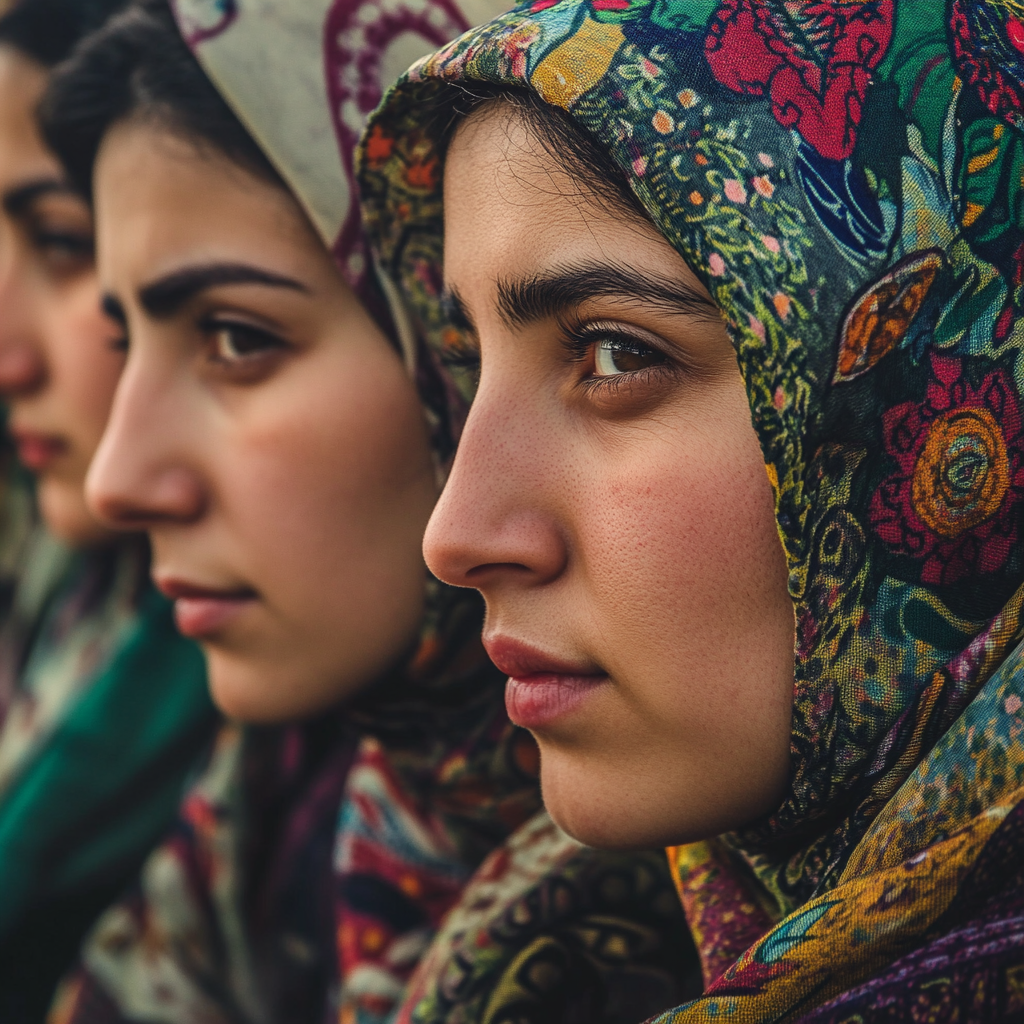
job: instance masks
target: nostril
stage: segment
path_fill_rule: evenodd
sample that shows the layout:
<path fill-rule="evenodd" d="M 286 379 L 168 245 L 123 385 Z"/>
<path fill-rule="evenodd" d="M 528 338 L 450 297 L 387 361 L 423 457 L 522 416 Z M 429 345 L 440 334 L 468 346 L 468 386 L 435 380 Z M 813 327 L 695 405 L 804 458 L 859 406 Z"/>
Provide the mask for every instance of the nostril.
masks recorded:
<path fill-rule="evenodd" d="M 500 562 L 479 564 L 465 572 L 466 581 L 479 581 L 498 572 L 518 574 L 531 574 L 531 569 L 522 563 Z"/>
<path fill-rule="evenodd" d="M 177 517 L 142 512 L 132 509 L 106 509 L 102 517 L 108 524 L 117 529 L 129 531 L 139 531 L 151 528 L 172 521 L 178 521 Z"/>
<path fill-rule="evenodd" d="M 112 529 L 129 530 L 146 529 L 152 518 L 136 503 L 124 500 L 121 496 L 112 495 L 108 493 L 97 493 L 96 488 L 87 481 L 86 490 L 86 503 L 94 515 Z"/>
<path fill-rule="evenodd" d="M 88 493 L 88 505 L 96 516 L 113 529 L 128 531 L 138 531 L 173 523 L 182 524 L 194 521 L 202 512 L 194 505 L 190 508 L 146 500 L 136 501 L 120 497 L 98 496 Z"/>
<path fill-rule="evenodd" d="M 134 512 L 116 508 L 102 507 L 100 511 L 100 518 L 109 526 L 114 529 L 130 531 L 141 531 L 154 524 L 152 517 Z"/>
<path fill-rule="evenodd" d="M 85 491 L 87 504 L 97 517 L 117 529 L 130 530 L 148 529 L 163 524 L 187 524 L 195 522 L 207 513 L 209 495 L 202 477 L 189 468 L 176 465 L 162 466 L 153 464 L 153 453 L 125 443 L 126 431 L 120 430 L 111 431 L 108 423 L 108 432 L 95 456 L 86 480 Z"/>

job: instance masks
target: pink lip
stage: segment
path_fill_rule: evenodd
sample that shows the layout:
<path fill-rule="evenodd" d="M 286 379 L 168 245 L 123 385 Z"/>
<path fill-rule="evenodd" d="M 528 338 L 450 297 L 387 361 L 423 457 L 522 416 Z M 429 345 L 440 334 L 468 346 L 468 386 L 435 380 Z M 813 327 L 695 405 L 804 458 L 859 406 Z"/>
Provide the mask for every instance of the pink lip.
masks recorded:
<path fill-rule="evenodd" d="M 26 431 L 14 430 L 12 436 L 16 445 L 19 459 L 26 468 L 34 472 L 42 472 L 67 450 L 67 446 L 63 439 L 58 436 Z"/>
<path fill-rule="evenodd" d="M 197 586 L 178 579 L 162 578 L 155 581 L 159 590 L 174 601 L 174 611 L 177 628 L 184 636 L 194 639 L 209 638 L 226 629 L 256 598 L 255 592 L 250 589 L 222 590 Z"/>
<path fill-rule="evenodd" d="M 575 664 L 551 656 L 506 637 L 492 637 L 484 640 L 488 654 L 498 669 L 510 677 L 506 685 L 505 701 L 509 717 L 515 724 L 528 729 L 542 728 L 573 712 L 597 689 L 609 680 L 606 674 L 593 671 L 592 666 Z"/>

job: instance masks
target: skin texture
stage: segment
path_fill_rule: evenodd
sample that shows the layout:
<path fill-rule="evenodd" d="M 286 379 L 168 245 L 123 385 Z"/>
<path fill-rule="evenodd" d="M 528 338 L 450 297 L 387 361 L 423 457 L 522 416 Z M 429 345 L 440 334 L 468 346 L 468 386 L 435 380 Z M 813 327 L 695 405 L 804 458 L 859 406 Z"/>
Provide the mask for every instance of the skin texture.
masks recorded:
<path fill-rule="evenodd" d="M 632 849 L 691 841 L 738 827 L 776 808 L 788 777 L 795 621 L 768 481 L 732 347 L 710 298 L 678 254 L 644 218 L 597 200 L 553 159 L 509 106 L 491 102 L 461 124 L 447 156 L 445 183 L 445 278 L 480 348 L 480 382 L 452 472 L 426 533 L 425 552 L 429 568 L 451 584 L 479 589 L 488 603 L 485 642 L 499 666 L 523 643 L 583 680 L 582 695 L 570 679 L 564 710 L 533 731 L 541 747 L 544 802 L 560 826 L 588 845 Z M 560 309 L 529 309 L 514 293 L 569 270 Z M 594 282 L 624 268 L 679 294 L 661 299 L 615 284 L 596 290 Z M 512 682 L 506 698 L 514 720 L 521 709 Z"/>
<path fill-rule="evenodd" d="M 89 477 L 88 492 L 93 508 L 116 527 L 148 529 L 154 553 L 154 579 L 170 597 L 210 590 L 226 618 L 209 629 L 186 628 L 207 652 L 213 698 L 227 714 L 247 721 L 281 721 L 316 713 L 350 696 L 408 653 L 421 621 L 426 575 L 419 542 L 437 492 L 426 427 L 414 389 L 397 354 L 337 271 L 331 258 L 289 192 L 157 124 L 128 122 L 113 127 L 102 143 L 95 174 L 98 262 L 108 308 L 123 319 L 129 341 L 127 360 L 108 428 Z M 244 268 L 291 283 L 215 282 L 210 267 Z M 188 625 L 188 601 L 177 600 L 178 626 Z"/>
<path fill-rule="evenodd" d="M 45 147 L 35 126 L 34 111 L 47 82 L 47 71 L 12 48 L 0 45 L 0 393 L 10 409 L 10 425 L 24 463 L 38 475 L 40 510 L 51 531 L 74 546 L 90 546 L 110 540 L 111 534 L 86 507 L 83 489 L 87 470 L 103 431 L 124 359 L 112 345 L 120 332 L 100 311 L 98 282 L 93 259 L 92 218 L 87 204 L 69 188 L 57 160 Z"/>

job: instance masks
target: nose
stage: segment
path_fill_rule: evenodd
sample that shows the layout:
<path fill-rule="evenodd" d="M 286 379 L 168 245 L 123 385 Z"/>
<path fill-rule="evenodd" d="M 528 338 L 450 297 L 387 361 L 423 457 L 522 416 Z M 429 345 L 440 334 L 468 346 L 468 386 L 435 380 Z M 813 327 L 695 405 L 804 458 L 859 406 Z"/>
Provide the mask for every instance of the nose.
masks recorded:
<path fill-rule="evenodd" d="M 6 251 L 0 252 L 0 396 L 7 398 L 19 397 L 33 392 L 41 387 L 46 378 L 46 367 L 40 347 L 36 343 L 41 327 L 35 305 L 16 253 L 5 246 Z"/>
<path fill-rule="evenodd" d="M 496 387 L 485 391 L 483 381 L 462 434 L 450 477 L 426 529 L 423 554 L 433 574 L 454 586 L 477 588 L 486 596 L 500 586 L 533 587 L 554 581 L 566 570 L 569 554 L 567 535 L 558 514 L 557 490 L 564 477 L 547 458 L 546 439 L 539 417 L 524 409 L 509 408 Z"/>
<path fill-rule="evenodd" d="M 85 489 L 87 503 L 95 515 L 114 529 L 143 530 L 173 523 L 191 523 L 202 517 L 208 501 L 200 471 L 192 461 L 188 433 L 179 428 L 190 420 L 182 413 L 180 397 L 173 388 L 165 388 L 129 357 L 118 385 L 107 426 L 90 467 Z"/>

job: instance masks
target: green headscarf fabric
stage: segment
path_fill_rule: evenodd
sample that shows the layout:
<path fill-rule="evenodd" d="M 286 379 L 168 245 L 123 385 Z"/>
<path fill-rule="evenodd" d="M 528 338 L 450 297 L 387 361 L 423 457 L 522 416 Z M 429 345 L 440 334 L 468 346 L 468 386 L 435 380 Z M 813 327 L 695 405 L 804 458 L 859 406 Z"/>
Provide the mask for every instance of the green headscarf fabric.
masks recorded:
<path fill-rule="evenodd" d="M 4 494 L 4 543 L 11 551 L 12 601 L 0 639 L 0 853 L 0 1014 L 6 1020 L 37 1019 L 53 986 L 73 956 L 78 940 L 98 913 L 124 885 L 172 820 L 187 780 L 214 728 L 216 717 L 208 696 L 204 661 L 197 647 L 175 631 L 170 605 L 148 584 L 148 557 L 137 539 L 104 550 L 73 552 L 54 540 L 37 520 L 25 481 L 16 473 Z"/>
<path fill-rule="evenodd" d="M 65 711 L 16 768 L 0 802 L 0 861 L 3 865 L 0 901 L 0 925 L 4 930 L 43 890 L 49 898 L 124 879 L 170 822 L 181 796 L 187 774 L 210 734 L 215 720 L 206 686 L 205 668 L 200 651 L 177 634 L 168 602 L 148 589 L 101 661 L 69 701 Z M 38 648 L 32 652 L 35 662 L 49 658 Z"/>
<path fill-rule="evenodd" d="M 457 337 L 438 302 L 443 223 L 439 105 L 459 81 L 476 80 L 531 90 L 567 114 L 613 157 L 652 221 L 698 274 L 721 310 L 737 352 L 776 505 L 797 619 L 791 785 L 778 811 L 740 832 L 670 852 L 692 929 L 702 948 L 708 992 L 671 1019 L 773 1020 L 798 1016 L 949 934 L 994 899 L 1019 922 L 1020 880 L 991 866 L 1024 846 L 1024 681 L 1018 668 L 1024 559 L 1024 365 L 1024 10 L 1015 2 L 853 0 L 535 0 L 475 31 L 412 68 L 372 121 L 360 157 L 364 220 L 384 271 L 402 291 L 436 357 Z M 1008 925 L 1010 936 L 981 970 L 1001 1007 L 1014 1005 L 1024 926 Z M 953 989 L 971 986 L 940 956 Z"/>
<path fill-rule="evenodd" d="M 74 551 L 57 541 L 39 519 L 32 478 L 15 461 L 10 440 L 0 442 L 0 941 L 0 1021 L 38 1021 L 60 974 L 71 962 L 82 934 L 129 878 L 170 823 L 189 774 L 215 727 L 216 717 L 207 692 L 204 662 L 198 648 L 175 631 L 170 606 L 148 583 L 148 553 L 138 537 L 95 549 Z M 84 35 L 102 25 L 122 4 L 121 0 L 27 0 L 1 4 L 0 42 L 47 70 L 64 58 Z"/>

